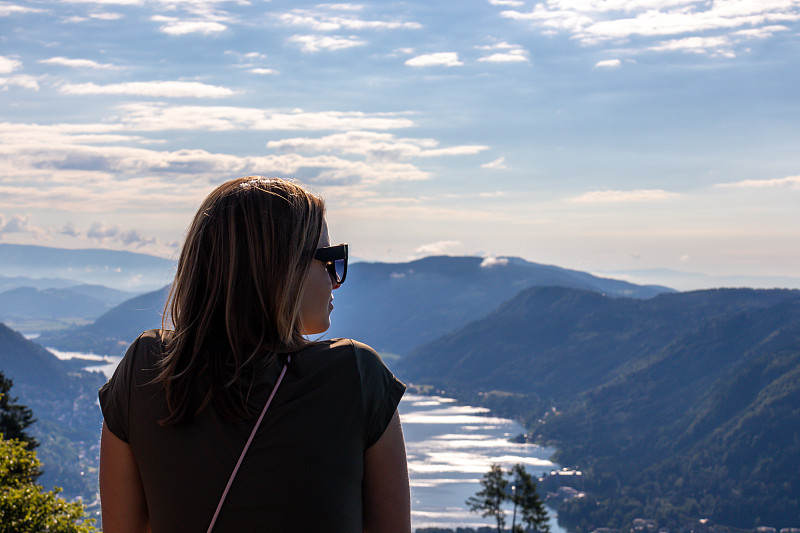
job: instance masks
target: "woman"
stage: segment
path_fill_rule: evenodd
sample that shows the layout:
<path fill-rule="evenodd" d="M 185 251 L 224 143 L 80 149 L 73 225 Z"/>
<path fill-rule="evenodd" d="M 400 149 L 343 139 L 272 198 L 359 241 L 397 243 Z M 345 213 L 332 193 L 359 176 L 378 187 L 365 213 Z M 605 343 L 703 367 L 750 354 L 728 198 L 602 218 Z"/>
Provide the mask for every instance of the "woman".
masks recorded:
<path fill-rule="evenodd" d="M 347 339 L 313 342 L 305 338 L 328 330 L 334 290 L 340 286 L 346 275 L 347 245 L 330 246 L 323 201 L 291 182 L 275 178 L 248 177 L 227 182 L 211 193 L 201 206 L 188 231 L 165 312 L 175 329 L 146 331 L 131 346 L 110 381 L 99 392 L 104 418 L 101 441 L 100 486 L 104 532 L 200 532 L 208 530 L 232 473 L 270 393 L 276 392 L 219 510 L 213 531 L 318 532 L 410 532 L 410 508 L 405 448 L 396 407 L 405 389 L 369 346 Z"/>

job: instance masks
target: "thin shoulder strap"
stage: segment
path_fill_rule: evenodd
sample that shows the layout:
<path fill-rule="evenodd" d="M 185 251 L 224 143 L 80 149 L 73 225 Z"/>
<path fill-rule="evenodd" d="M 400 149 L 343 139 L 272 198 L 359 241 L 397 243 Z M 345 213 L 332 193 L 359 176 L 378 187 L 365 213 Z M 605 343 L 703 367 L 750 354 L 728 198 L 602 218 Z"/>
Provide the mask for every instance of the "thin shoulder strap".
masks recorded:
<path fill-rule="evenodd" d="M 237 473 L 261 423 L 286 373 L 288 365 L 291 360 L 291 355 L 288 355 L 286 364 L 283 368 L 259 417 L 256 422 L 233 470 L 222 495 L 207 531 L 207 533 L 211 533 L 232 484 Z"/>

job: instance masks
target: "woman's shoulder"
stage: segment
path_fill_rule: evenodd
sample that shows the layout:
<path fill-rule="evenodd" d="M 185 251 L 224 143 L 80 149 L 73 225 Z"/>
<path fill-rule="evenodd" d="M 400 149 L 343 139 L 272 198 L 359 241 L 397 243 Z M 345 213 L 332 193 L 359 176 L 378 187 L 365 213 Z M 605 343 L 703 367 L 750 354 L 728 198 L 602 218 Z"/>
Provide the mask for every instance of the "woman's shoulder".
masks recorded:
<path fill-rule="evenodd" d="M 149 368 L 153 366 L 157 360 L 163 356 L 164 350 L 166 345 L 174 332 L 167 330 L 154 329 L 142 332 L 130 345 L 123 359 L 123 362 L 127 361 L 131 363 L 135 362 L 136 368 Z"/>
<path fill-rule="evenodd" d="M 379 353 L 369 345 L 351 338 L 336 338 L 316 343 L 316 353 L 329 361 L 340 361 L 345 359 L 352 363 L 363 379 L 370 379 L 375 376 L 380 375 L 389 380 L 396 380 Z"/>
<path fill-rule="evenodd" d="M 305 349 L 314 352 L 327 352 L 328 355 L 335 355 L 363 357 L 371 357 L 380 359 L 378 352 L 368 345 L 362 342 L 349 338 L 335 338 L 313 343 Z"/>

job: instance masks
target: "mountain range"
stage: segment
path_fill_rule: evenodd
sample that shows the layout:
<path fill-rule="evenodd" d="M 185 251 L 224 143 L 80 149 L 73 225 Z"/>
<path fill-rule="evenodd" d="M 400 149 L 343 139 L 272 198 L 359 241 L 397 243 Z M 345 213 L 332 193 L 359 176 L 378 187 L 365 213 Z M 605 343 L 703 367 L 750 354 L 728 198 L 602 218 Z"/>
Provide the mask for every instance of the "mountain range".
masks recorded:
<path fill-rule="evenodd" d="M 529 429 L 528 438 L 555 446 L 558 462 L 584 471 L 580 488 L 587 496 L 563 502 L 558 515 L 573 531 L 585 533 L 596 527 L 629 527 L 636 517 L 652 518 L 677 531 L 689 520 L 704 517 L 733 528 L 751 529 L 756 526 L 797 527 L 800 523 L 798 464 L 800 460 L 800 290 L 715 289 L 679 293 L 661 286 L 641 286 L 514 258 L 431 257 L 406 263 L 353 263 L 346 283 L 335 292 L 333 326 L 327 336 L 357 337 L 391 358 L 390 365 L 400 378 L 417 385 L 430 385 L 468 403 L 489 407 L 494 413 L 518 419 Z M 104 377 L 79 370 L 75 362 L 60 361 L 40 346 L 72 351 L 120 355 L 141 331 L 159 326 L 168 286 L 123 301 L 89 324 L 41 334 L 34 343 L 0 325 L 0 368 L 15 381 L 15 393 L 34 408 L 43 457 L 52 475 L 74 495 L 88 489 L 77 468 L 85 473 L 96 466 L 96 391 Z M 103 298 L 102 288 L 66 286 L 87 296 Z M 39 286 L 32 296 L 58 293 Z"/>
<path fill-rule="evenodd" d="M 583 469 L 587 498 L 573 500 L 559 510 L 559 517 L 576 530 L 629 526 L 636 517 L 657 518 L 661 524 L 679 528 L 688 517 L 706 517 L 730 527 L 751 528 L 761 525 L 796 527 L 800 522 L 798 465 L 800 461 L 800 291 L 732 289 L 663 294 L 647 300 L 617 298 L 561 287 L 526 288 L 493 313 L 420 348 L 398 362 L 397 373 L 401 378 L 442 388 L 470 402 L 481 403 L 499 413 L 521 419 L 530 430 L 532 438 L 558 447 L 557 461 Z"/>
<path fill-rule="evenodd" d="M 334 309 L 331 328 L 325 336 L 357 338 L 383 353 L 403 355 L 417 347 L 490 312 L 521 289 L 532 286 L 561 285 L 617 296 L 647 298 L 672 289 L 656 286 L 642 286 L 552 266 L 532 263 L 516 258 L 500 258 L 489 261 L 478 257 L 458 257 L 440 256 L 404 263 L 355 263 L 349 266 L 347 282 L 334 292 Z M 61 331 L 42 333 L 37 342 L 58 349 L 120 355 L 142 330 L 159 327 L 168 288 L 164 288 L 135 297 L 123 303 L 99 317 L 94 323 Z"/>
<path fill-rule="evenodd" d="M 174 261 L 150 255 L 125 251 L 98 249 L 68 249 L 29 245 L 23 245 L 0 243 L 0 274 L 7 277 L 49 278 L 57 280 L 64 279 L 74 280 L 78 284 L 97 284 L 125 291 L 141 292 L 154 289 L 168 283 L 174 272 Z"/>

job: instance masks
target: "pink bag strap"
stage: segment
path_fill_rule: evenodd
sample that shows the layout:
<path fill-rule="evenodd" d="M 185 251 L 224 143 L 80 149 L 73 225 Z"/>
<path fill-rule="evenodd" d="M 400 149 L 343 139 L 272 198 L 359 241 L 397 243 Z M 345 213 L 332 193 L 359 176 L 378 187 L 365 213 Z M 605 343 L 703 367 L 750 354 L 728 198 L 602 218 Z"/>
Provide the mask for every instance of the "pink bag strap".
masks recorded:
<path fill-rule="evenodd" d="M 291 360 L 291 355 L 287 355 L 287 361 L 282 370 L 260 415 L 255 424 L 226 485 L 210 524 L 206 533 L 211 533 L 230 488 L 248 450 L 263 419 L 286 373 L 288 365 Z"/>

